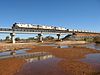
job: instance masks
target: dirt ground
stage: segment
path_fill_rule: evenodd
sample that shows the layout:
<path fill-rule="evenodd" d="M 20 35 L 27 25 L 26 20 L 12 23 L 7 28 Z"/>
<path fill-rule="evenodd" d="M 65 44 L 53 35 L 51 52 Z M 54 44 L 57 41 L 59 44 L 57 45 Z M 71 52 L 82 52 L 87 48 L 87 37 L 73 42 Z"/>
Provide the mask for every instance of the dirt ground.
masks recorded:
<path fill-rule="evenodd" d="M 36 52 L 48 52 L 56 57 L 64 59 L 58 63 L 58 65 L 66 74 L 67 75 L 100 75 L 99 73 L 96 73 L 95 69 L 90 64 L 79 61 L 79 59 L 84 58 L 85 58 L 86 53 L 87 54 L 96 53 L 100 53 L 100 52 L 99 50 L 95 50 L 91 49 L 78 47 L 70 48 L 57 48 L 49 46 L 31 46 L 29 47 L 33 49 L 31 50 L 26 51 L 29 53 Z M 12 59 L 8 59 L 0 60 L 0 75 L 13 75 L 18 71 L 19 71 L 22 66 L 25 62 L 23 59 L 19 59 L 13 58 Z M 47 75 L 51 75 L 49 72 Z"/>
<path fill-rule="evenodd" d="M 0 75 L 14 75 L 14 73 L 16 73 L 19 69 L 20 71 L 20 69 L 22 65 L 25 61 L 22 59 L 10 58 L 11 59 L 6 59 L 0 60 Z"/>

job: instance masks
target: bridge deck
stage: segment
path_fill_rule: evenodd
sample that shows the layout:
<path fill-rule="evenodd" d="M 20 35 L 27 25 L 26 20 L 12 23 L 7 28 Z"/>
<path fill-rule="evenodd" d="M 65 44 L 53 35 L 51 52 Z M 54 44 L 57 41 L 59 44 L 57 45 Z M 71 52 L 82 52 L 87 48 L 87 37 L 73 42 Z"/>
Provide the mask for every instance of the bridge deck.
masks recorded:
<path fill-rule="evenodd" d="M 100 34 L 100 33 L 92 32 L 85 32 L 75 31 L 61 30 L 47 29 L 34 29 L 22 28 L 16 29 L 4 28 L 0 28 L 0 33 L 10 33 L 14 32 L 18 34 L 25 34 L 38 33 L 59 33 L 63 34 L 70 33 L 83 33 L 96 34 Z"/>

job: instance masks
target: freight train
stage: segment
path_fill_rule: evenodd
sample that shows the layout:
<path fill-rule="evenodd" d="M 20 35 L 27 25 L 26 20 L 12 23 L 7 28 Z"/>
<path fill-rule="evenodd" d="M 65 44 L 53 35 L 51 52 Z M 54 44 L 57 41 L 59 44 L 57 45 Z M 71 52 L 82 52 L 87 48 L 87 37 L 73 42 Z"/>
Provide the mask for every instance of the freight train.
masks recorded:
<path fill-rule="evenodd" d="M 19 28 L 27 28 L 40 29 L 49 29 L 62 30 L 66 30 L 66 28 L 60 27 L 49 26 L 43 25 L 32 24 L 28 24 L 18 23 L 14 23 L 13 26 L 13 28 L 16 28 L 14 29 Z"/>
<path fill-rule="evenodd" d="M 44 25 L 34 24 L 30 24 L 18 23 L 14 23 L 12 27 L 12 28 L 17 29 L 22 28 L 35 29 L 47 29 L 58 30 L 62 30 L 72 32 L 88 32 L 90 31 L 80 30 L 68 29 L 62 27 L 50 26 Z"/>

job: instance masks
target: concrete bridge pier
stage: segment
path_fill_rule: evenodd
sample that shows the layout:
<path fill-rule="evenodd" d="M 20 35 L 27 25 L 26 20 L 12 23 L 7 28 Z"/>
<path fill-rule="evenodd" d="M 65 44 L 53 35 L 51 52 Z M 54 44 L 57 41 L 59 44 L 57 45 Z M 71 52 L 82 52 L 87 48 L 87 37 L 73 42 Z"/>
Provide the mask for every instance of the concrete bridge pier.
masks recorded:
<path fill-rule="evenodd" d="M 43 42 L 43 38 L 42 35 L 44 34 L 38 34 L 38 42 Z"/>
<path fill-rule="evenodd" d="M 10 33 L 11 39 L 11 41 L 14 45 L 15 41 L 15 33 Z"/>
<path fill-rule="evenodd" d="M 58 34 L 57 35 L 58 38 L 56 39 L 60 41 L 60 36 L 62 35 Z"/>

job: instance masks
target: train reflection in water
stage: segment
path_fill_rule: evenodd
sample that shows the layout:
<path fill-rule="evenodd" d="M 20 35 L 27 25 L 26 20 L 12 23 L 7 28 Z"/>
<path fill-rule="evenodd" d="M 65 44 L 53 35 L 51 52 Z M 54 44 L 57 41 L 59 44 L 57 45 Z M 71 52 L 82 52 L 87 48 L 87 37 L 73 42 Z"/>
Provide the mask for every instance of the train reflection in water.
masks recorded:
<path fill-rule="evenodd" d="M 52 55 L 44 55 L 42 56 L 37 56 L 25 59 L 27 62 L 35 62 L 40 60 L 44 60 L 55 57 Z"/>

